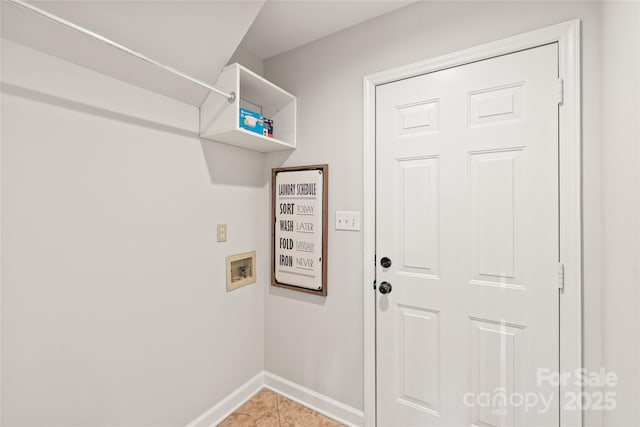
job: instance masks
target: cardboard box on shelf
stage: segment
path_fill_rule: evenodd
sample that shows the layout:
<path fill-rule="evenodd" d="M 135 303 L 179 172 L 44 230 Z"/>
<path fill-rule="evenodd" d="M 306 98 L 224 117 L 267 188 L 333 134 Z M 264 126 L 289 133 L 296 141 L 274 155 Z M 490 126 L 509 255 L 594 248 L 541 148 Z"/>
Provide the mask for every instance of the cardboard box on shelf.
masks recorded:
<path fill-rule="evenodd" d="M 264 117 L 263 126 L 263 135 L 270 138 L 273 138 L 273 120 L 265 118 Z"/>
<path fill-rule="evenodd" d="M 240 107 L 240 116 L 239 123 L 241 128 L 263 135 L 264 133 L 264 117 L 260 114 Z"/>

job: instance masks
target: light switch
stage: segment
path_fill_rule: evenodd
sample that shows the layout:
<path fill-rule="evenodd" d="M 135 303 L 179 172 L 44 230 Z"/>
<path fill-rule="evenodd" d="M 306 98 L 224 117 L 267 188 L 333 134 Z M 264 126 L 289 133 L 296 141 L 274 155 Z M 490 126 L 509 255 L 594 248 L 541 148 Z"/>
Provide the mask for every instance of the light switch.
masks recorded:
<path fill-rule="evenodd" d="M 218 224 L 217 227 L 217 242 L 226 242 L 227 240 L 227 224 Z"/>
<path fill-rule="evenodd" d="M 336 211 L 335 220 L 335 229 L 337 230 L 360 231 L 360 212 L 356 211 Z"/>

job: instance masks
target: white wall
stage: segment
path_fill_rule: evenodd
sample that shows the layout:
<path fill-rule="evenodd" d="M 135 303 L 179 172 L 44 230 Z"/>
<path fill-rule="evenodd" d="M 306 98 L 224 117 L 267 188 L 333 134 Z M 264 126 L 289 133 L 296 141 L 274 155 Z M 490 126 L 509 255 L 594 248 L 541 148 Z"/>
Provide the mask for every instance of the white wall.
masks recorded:
<path fill-rule="evenodd" d="M 249 51 L 241 44 L 236 50 L 230 59 L 228 64 L 239 63 L 259 75 L 264 75 L 264 61 Z"/>
<path fill-rule="evenodd" d="M 601 184 L 602 152 L 611 149 L 600 141 L 601 102 L 600 95 L 600 4 L 596 2 L 420 2 L 265 61 L 265 76 L 298 96 L 298 148 L 289 158 L 272 154 L 269 166 L 326 163 L 330 165 L 329 297 L 325 300 L 276 289 L 269 289 L 265 301 L 265 365 L 267 370 L 360 409 L 363 405 L 362 240 L 362 233 L 333 232 L 333 215 L 335 210 L 362 210 L 362 177 L 363 105 L 362 78 L 366 75 L 576 18 L 583 21 L 584 179 L 584 257 L 585 365 L 593 369 L 601 366 L 602 324 L 601 277 L 602 210 Z M 618 405 L 636 403 L 637 395 L 620 396 Z M 598 425 L 601 413 L 588 414 L 588 423 Z M 637 345 L 638 333 L 627 335 L 631 345 Z M 615 257 L 621 249 L 612 246 L 610 257 Z M 609 303 L 613 308 L 621 297 L 617 296 Z M 618 342 L 613 352 L 624 351 Z M 627 161 L 632 162 L 638 158 L 635 154 Z"/>
<path fill-rule="evenodd" d="M 640 2 L 602 2 L 602 129 L 603 261 L 603 362 L 607 369 L 617 373 L 619 378 L 617 386 L 611 390 L 618 394 L 618 410 L 604 413 L 605 425 L 616 426 L 623 425 L 640 426 L 640 343 L 640 317 L 639 308 L 640 284 L 638 268 L 638 238 L 640 231 L 639 189 L 640 96 Z"/>
<path fill-rule="evenodd" d="M 183 426 L 263 369 L 263 281 L 228 293 L 225 289 L 225 255 L 258 248 L 258 257 L 266 257 L 258 243 L 267 239 L 254 214 L 265 204 L 262 155 L 198 139 L 197 109 L 3 40 L 2 51 L 2 425 L 127 426 Z M 229 243 L 215 244 L 215 223 L 228 223 Z"/>

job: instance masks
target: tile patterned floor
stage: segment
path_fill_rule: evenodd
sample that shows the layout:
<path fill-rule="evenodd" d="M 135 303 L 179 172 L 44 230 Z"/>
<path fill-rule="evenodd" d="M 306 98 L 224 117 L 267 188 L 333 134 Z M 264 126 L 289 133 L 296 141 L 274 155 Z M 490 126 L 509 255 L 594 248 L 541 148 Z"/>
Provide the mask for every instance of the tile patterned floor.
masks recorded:
<path fill-rule="evenodd" d="M 218 425 L 218 427 L 337 427 L 344 425 L 265 388 L 264 388 Z"/>

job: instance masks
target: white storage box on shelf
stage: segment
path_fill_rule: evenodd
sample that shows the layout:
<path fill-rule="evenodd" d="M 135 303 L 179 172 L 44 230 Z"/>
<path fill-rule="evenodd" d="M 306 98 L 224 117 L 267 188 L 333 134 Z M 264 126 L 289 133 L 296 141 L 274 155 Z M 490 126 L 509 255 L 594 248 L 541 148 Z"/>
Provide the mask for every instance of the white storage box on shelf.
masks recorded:
<path fill-rule="evenodd" d="M 214 87 L 223 91 L 236 94 L 234 102 L 230 103 L 228 99 L 215 93 L 210 93 L 200 108 L 200 137 L 261 152 L 290 150 L 296 148 L 296 98 L 292 95 L 239 64 L 235 63 L 224 68 Z M 273 138 L 267 137 L 245 129 L 241 128 L 239 120 L 241 107 L 253 111 L 273 120 Z"/>

